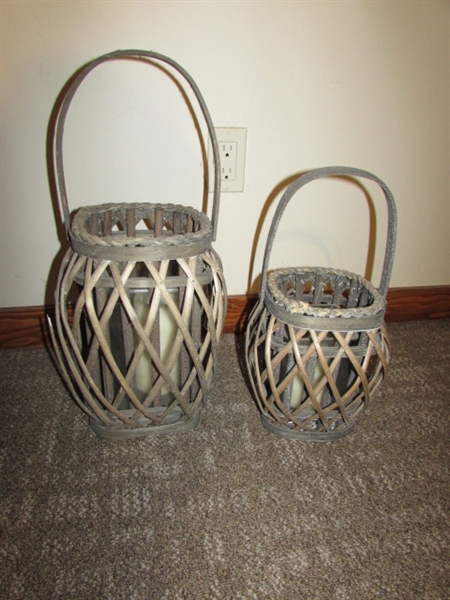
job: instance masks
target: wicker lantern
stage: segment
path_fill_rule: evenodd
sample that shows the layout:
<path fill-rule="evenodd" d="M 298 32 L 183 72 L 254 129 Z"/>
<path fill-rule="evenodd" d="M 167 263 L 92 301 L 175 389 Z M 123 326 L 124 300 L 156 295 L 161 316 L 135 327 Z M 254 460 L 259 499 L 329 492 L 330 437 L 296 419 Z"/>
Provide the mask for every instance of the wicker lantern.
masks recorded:
<path fill-rule="evenodd" d="M 392 194 L 384 183 L 372 174 L 358 169 L 343 167 L 330 167 L 311 171 L 300 177 L 289 186 L 280 201 L 270 228 L 265 251 L 259 301 L 251 313 L 246 331 L 246 359 L 252 387 L 261 413 L 262 423 L 269 431 L 284 438 L 323 441 L 339 439 L 348 434 L 354 426 L 358 415 L 367 407 L 370 398 L 387 374 L 390 357 L 390 344 L 384 322 L 387 292 L 392 269 L 396 235 L 396 208 Z M 309 182 L 321 178 L 341 175 L 366 178 L 375 182 L 381 187 L 387 202 L 388 212 L 388 231 L 385 256 L 380 285 L 377 291 L 369 281 L 354 273 L 330 268 L 297 268 L 277 269 L 268 273 L 269 260 L 276 232 L 286 206 L 294 194 Z"/>
<path fill-rule="evenodd" d="M 128 50 L 113 52 L 96 59 L 81 69 L 70 85 L 63 99 L 56 123 L 55 162 L 59 196 L 70 246 L 61 267 L 56 292 L 56 328 L 50 327 L 59 365 L 73 397 L 90 418 L 91 425 L 98 436 L 106 439 L 138 437 L 150 434 L 185 431 L 198 425 L 202 405 L 208 393 L 216 365 L 216 355 L 226 310 L 226 291 L 220 259 L 211 246 L 216 234 L 220 191 L 220 169 L 215 131 L 204 100 L 192 78 L 176 63 L 167 57 L 148 51 Z M 181 74 L 193 90 L 207 125 L 214 157 L 215 180 L 212 220 L 190 206 L 150 203 L 104 204 L 80 208 L 70 217 L 63 169 L 62 144 L 65 119 L 71 101 L 82 80 L 99 64 L 119 57 L 149 59 L 165 62 Z M 69 305 L 69 299 L 75 294 L 77 299 Z"/>

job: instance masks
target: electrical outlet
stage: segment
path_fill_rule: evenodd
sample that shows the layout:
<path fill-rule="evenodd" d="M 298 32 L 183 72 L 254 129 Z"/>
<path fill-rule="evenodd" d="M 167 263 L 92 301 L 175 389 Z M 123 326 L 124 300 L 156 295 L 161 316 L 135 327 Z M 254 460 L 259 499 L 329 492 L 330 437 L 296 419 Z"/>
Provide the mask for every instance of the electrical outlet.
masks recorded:
<path fill-rule="evenodd" d="M 242 192 L 244 188 L 245 160 L 246 150 L 246 140 L 247 128 L 217 127 L 215 130 L 219 148 L 219 153 L 221 169 L 221 192 Z M 214 182 L 214 171 L 211 145 L 210 143 L 208 148 L 209 168 L 209 189 L 213 192 Z"/>
<path fill-rule="evenodd" d="M 234 182 L 236 178 L 237 156 L 237 142 L 233 141 L 227 142 L 218 142 L 221 168 L 221 180 L 225 182 Z"/>

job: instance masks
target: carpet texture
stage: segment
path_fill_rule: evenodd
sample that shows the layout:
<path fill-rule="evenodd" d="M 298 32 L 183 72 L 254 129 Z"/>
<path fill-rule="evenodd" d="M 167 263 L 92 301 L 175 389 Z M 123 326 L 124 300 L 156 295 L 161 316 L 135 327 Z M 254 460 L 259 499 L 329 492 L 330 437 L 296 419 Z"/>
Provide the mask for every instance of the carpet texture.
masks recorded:
<path fill-rule="evenodd" d="M 448 405 L 450 385 L 450 320 L 390 324 L 389 329 L 394 351 L 389 377 L 351 435 L 341 441 L 318 444 L 280 439 L 265 431 L 244 377 L 243 336 L 225 335 L 221 341 L 217 375 L 198 428 L 191 432 L 126 441 L 104 442 L 95 437 L 84 415 L 69 398 L 45 350 L 5 350 L 0 353 L 1 385 L 0 411 L 2 484 L 0 500 L 1 538 L 0 599 L 148 600 L 210 599 L 251 600 L 348 600 L 401 599 L 440 600 L 450 598 L 450 414 Z"/>

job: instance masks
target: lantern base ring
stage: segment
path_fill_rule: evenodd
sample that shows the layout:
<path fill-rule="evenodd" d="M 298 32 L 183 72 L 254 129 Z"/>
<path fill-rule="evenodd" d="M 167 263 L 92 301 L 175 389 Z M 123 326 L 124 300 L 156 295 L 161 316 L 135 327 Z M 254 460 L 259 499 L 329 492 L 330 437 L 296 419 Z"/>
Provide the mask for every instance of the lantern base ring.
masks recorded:
<path fill-rule="evenodd" d="M 109 440 L 132 439 L 145 437 L 150 435 L 178 433 L 185 432 L 195 428 L 199 425 L 202 411 L 198 410 L 188 419 L 182 420 L 180 419 L 172 423 L 154 426 L 150 425 L 148 419 L 142 416 L 142 426 L 133 428 L 131 427 L 121 427 L 113 428 L 105 425 L 97 419 L 91 418 L 90 423 L 93 430 L 98 437 L 102 439 Z"/>
<path fill-rule="evenodd" d="M 355 419 L 344 428 L 340 428 L 335 431 L 324 431 L 321 433 L 313 430 L 309 431 L 304 429 L 291 429 L 283 425 L 276 423 L 265 415 L 261 413 L 261 421 L 263 426 L 269 431 L 275 435 L 285 439 L 310 441 L 313 442 L 326 442 L 341 439 L 347 436 L 353 429 L 356 423 Z"/>

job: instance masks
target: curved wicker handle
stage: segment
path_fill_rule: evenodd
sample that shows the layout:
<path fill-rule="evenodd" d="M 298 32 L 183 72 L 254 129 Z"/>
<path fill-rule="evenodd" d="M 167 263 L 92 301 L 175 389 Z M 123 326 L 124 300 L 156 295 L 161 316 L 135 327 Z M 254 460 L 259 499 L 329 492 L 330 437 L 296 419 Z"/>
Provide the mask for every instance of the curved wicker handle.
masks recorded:
<path fill-rule="evenodd" d="M 157 60 L 168 64 L 182 75 L 193 91 L 207 125 L 212 147 L 214 164 L 214 186 L 212 216 L 213 241 L 216 237 L 220 197 L 220 164 L 218 144 L 213 124 L 208 110 L 199 88 L 189 74 L 178 64 L 170 58 L 152 51 L 138 50 L 118 50 L 99 57 L 90 62 L 82 68 L 70 84 L 62 102 L 56 122 L 55 149 L 55 160 L 57 183 L 60 202 L 62 206 L 67 236 L 70 228 L 70 214 L 64 175 L 62 142 L 66 117 L 70 104 L 78 88 L 87 75 L 96 67 L 102 63 L 117 58 L 131 58 L 142 57 Z"/>
<path fill-rule="evenodd" d="M 300 177 L 288 186 L 279 203 L 275 213 L 267 239 L 264 257 L 260 294 L 260 301 L 264 299 L 265 292 L 267 284 L 267 276 L 269 261 L 274 239 L 280 220 L 289 201 L 297 191 L 308 183 L 317 179 L 334 176 L 351 176 L 365 178 L 374 181 L 380 186 L 384 193 L 386 199 L 388 211 L 388 219 L 387 236 L 383 268 L 380 282 L 379 291 L 385 298 L 386 296 L 392 271 L 395 248 L 397 229 L 397 214 L 395 202 L 392 194 L 386 184 L 374 175 L 366 171 L 349 167 L 325 167 L 309 171 Z"/>

